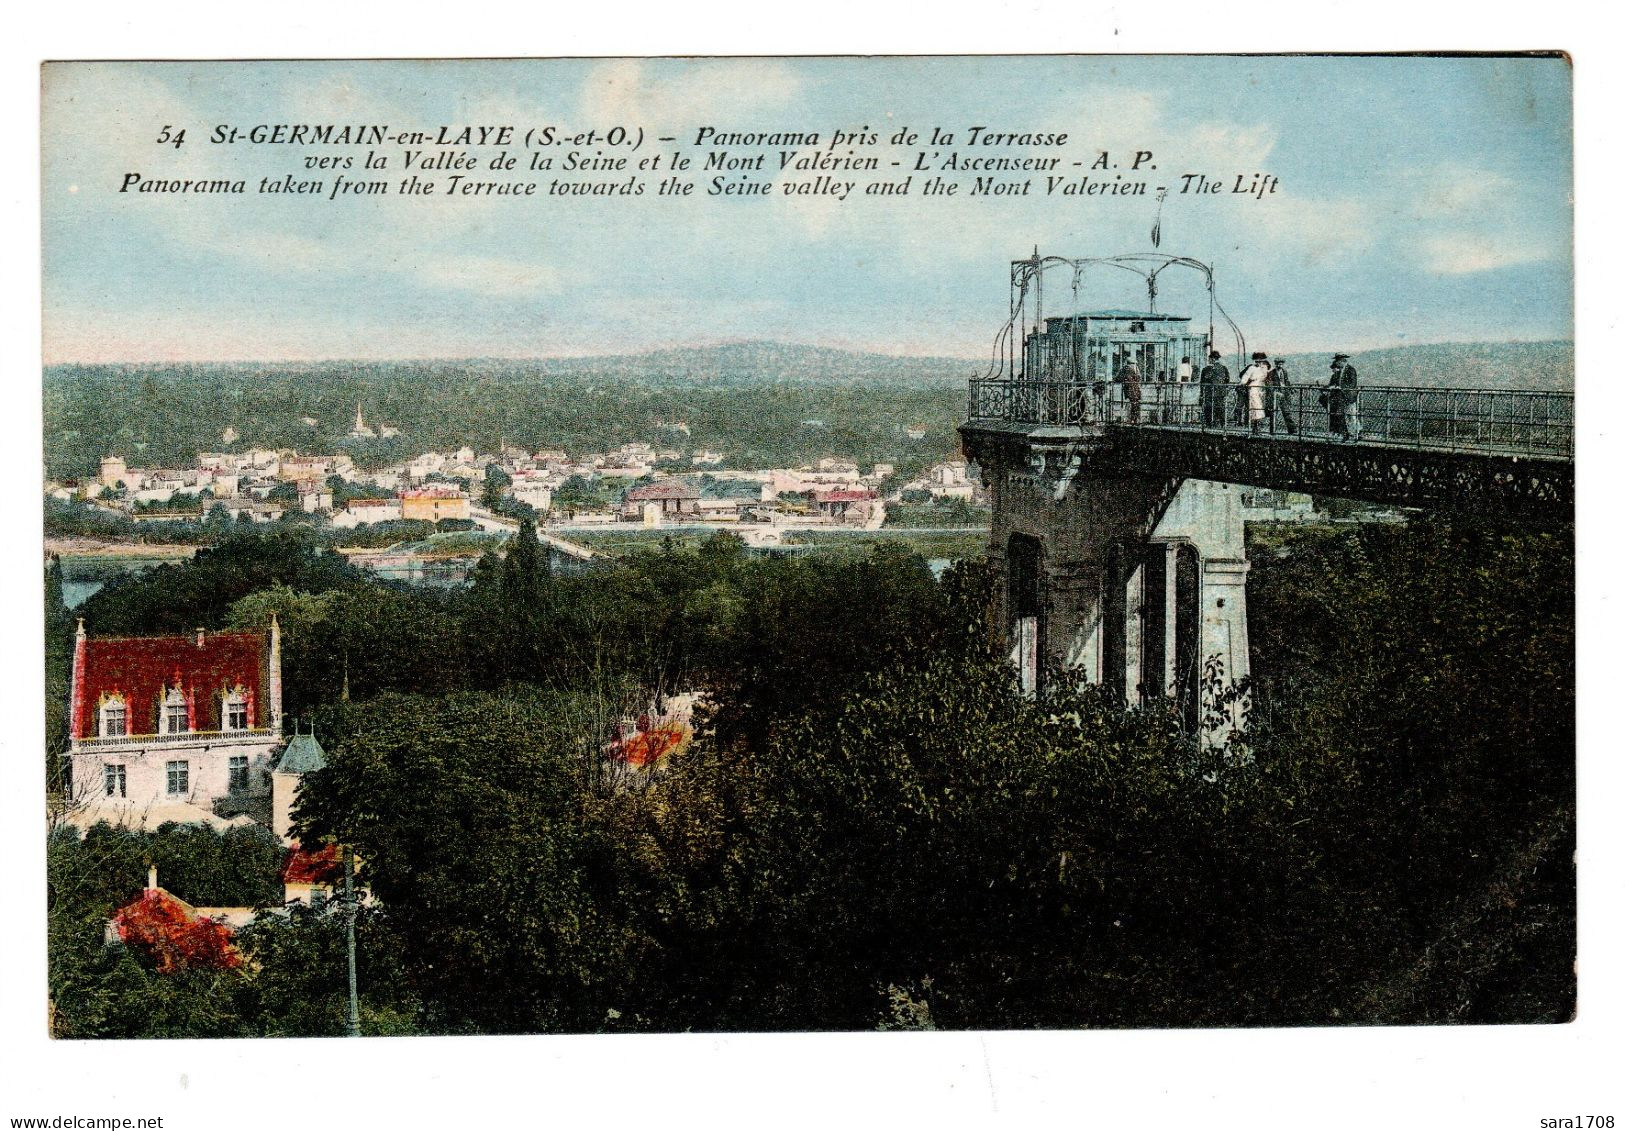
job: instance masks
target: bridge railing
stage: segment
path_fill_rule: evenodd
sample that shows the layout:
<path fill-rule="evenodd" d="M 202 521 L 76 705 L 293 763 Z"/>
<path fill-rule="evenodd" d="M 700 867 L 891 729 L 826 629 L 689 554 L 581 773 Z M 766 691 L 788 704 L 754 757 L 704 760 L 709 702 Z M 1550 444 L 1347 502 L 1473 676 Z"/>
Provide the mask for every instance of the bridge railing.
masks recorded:
<path fill-rule="evenodd" d="M 1574 409 L 1572 393 L 1380 386 L 1364 386 L 1352 393 L 1311 385 L 1250 391 L 1235 384 L 1143 383 L 1136 389 L 1119 382 L 1080 382 L 992 379 L 971 381 L 969 418 L 1032 425 L 1106 424 L 1265 437 L 1392 445 L 1426 449 L 1570 458 L 1574 443 Z"/>

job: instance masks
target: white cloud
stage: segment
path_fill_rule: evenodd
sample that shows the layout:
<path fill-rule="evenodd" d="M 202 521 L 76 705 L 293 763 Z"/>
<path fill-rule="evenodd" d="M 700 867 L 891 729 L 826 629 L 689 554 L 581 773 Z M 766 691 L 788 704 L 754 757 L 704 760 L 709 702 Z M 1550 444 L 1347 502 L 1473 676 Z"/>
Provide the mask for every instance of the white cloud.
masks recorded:
<path fill-rule="evenodd" d="M 1515 181 L 1495 171 L 1458 165 L 1439 166 L 1421 175 L 1412 195 L 1412 212 L 1419 218 L 1459 217 L 1472 211 L 1486 209 L 1500 210 L 1507 207 L 1516 189 Z"/>
<path fill-rule="evenodd" d="M 1542 260 L 1548 257 L 1546 250 L 1516 234 L 1508 233 L 1489 235 L 1473 232 L 1457 232 L 1428 237 L 1420 243 L 1421 262 L 1429 272 L 1438 275 L 1460 275 L 1480 273 Z"/>
<path fill-rule="evenodd" d="M 1277 198 L 1257 201 L 1241 200 L 1231 224 L 1243 242 L 1243 249 L 1265 263 L 1301 270 L 1319 269 L 1364 255 L 1378 242 L 1377 216 L 1368 201 L 1352 197 L 1330 198 L 1298 197 L 1287 191 Z"/>
<path fill-rule="evenodd" d="M 369 68 L 363 67 L 350 73 L 332 74 L 319 79 L 295 81 L 279 97 L 276 120 L 291 123 L 367 123 L 397 127 L 416 118 L 400 103 L 385 96 L 382 91 L 389 88 L 380 85 L 362 86 L 355 80 L 367 76 Z"/>
<path fill-rule="evenodd" d="M 203 119 L 159 77 L 159 71 L 128 64 L 59 64 L 46 66 L 42 90 L 42 136 L 51 143 L 44 149 L 47 176 L 57 173 L 82 185 L 117 189 L 117 170 L 141 171 L 155 177 L 157 167 L 190 162 L 192 153 L 209 148 L 193 126 Z M 156 145 L 160 130 L 167 125 L 172 132 L 192 126 L 182 147 Z"/>
<path fill-rule="evenodd" d="M 1034 175 L 1032 193 L 1020 199 L 968 196 L 969 180 L 962 176 L 959 195 L 924 201 L 917 196 L 925 175 L 915 174 L 914 196 L 904 201 L 858 197 L 839 203 L 827 198 L 776 200 L 778 219 L 803 238 L 818 241 L 851 240 L 906 254 L 925 247 L 938 262 L 1006 259 L 1029 249 L 1035 241 L 1062 254 L 1113 254 L 1145 245 L 1155 213 L 1155 198 L 1054 197 L 1044 194 L 1044 174 Z M 1070 139 L 1059 175 L 1101 177 L 1086 166 L 1104 149 L 1127 180 L 1137 175 L 1163 179 L 1173 191 L 1166 210 L 1165 234 L 1182 229 L 1187 239 L 1215 227 L 1209 202 L 1177 195 L 1178 174 L 1185 171 L 1264 171 L 1279 137 L 1274 125 L 1213 119 L 1193 121 L 1170 119 L 1166 94 L 1127 86 L 1093 85 L 1052 98 L 1022 120 L 1032 132 L 1066 132 Z M 1310 266 L 1369 247 L 1369 214 L 1353 201 L 1275 198 L 1260 206 L 1224 195 L 1224 225 L 1236 228 L 1238 238 Z M 1128 171 L 1137 150 L 1151 150 L 1157 173 Z M 1051 155 L 1051 150 L 1011 149 L 1013 155 Z M 1186 250 L 1166 243 L 1165 250 Z M 1282 230 L 1269 233 L 1278 220 Z"/>
<path fill-rule="evenodd" d="M 1394 235 L 1403 256 L 1436 277 L 1477 274 L 1519 265 L 1567 257 L 1570 249 L 1563 229 L 1546 222 L 1532 223 L 1530 218 L 1551 212 L 1541 188 L 1533 188 L 1493 169 L 1453 163 L 1419 172 L 1402 219 L 1408 221 Z"/>
<path fill-rule="evenodd" d="M 1175 135 L 1168 147 L 1169 154 L 1180 158 L 1197 169 L 1220 168 L 1262 172 L 1276 145 L 1278 134 L 1273 126 L 1259 124 L 1248 126 L 1234 123 L 1202 122 L 1192 126 L 1184 133 Z"/>

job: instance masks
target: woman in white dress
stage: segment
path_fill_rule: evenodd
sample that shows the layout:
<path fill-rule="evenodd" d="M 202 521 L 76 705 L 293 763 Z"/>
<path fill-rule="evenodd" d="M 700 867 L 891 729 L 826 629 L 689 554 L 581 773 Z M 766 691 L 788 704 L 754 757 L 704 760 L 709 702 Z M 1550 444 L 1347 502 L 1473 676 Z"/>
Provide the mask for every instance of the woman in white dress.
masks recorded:
<path fill-rule="evenodd" d="M 1176 423 L 1187 425 L 1200 424 L 1199 403 L 1199 392 L 1191 359 L 1187 356 L 1181 359 L 1177 369 L 1177 397 Z"/>
<path fill-rule="evenodd" d="M 1270 367 L 1266 354 L 1262 352 L 1254 352 L 1251 363 L 1241 374 L 1240 383 L 1241 387 L 1246 390 L 1248 419 L 1251 431 L 1256 434 L 1261 431 L 1265 418 L 1265 393 Z"/>

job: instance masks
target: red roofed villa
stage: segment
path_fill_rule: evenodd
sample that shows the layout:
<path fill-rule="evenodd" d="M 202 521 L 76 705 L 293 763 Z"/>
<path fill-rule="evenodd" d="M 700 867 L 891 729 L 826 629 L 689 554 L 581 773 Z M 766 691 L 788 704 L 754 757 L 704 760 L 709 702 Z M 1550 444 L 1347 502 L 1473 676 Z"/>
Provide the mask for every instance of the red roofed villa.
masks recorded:
<path fill-rule="evenodd" d="M 69 700 L 68 793 L 76 800 L 115 810 L 178 801 L 223 813 L 263 808 L 270 802 L 272 770 L 283 742 L 280 630 L 273 615 L 268 629 L 146 638 L 88 638 L 81 620 L 76 634 Z"/>

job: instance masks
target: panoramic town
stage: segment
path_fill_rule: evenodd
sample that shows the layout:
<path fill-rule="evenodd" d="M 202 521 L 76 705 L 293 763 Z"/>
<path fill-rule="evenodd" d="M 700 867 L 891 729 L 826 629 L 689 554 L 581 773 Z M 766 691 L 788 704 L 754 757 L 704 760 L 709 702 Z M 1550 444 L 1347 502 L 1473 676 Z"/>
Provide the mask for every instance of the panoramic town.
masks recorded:
<path fill-rule="evenodd" d="M 813 467 L 725 471 L 726 453 L 698 449 L 682 450 L 633 441 L 612 451 L 571 455 L 559 449 L 530 452 L 506 446 L 500 453 L 476 453 L 468 447 L 449 452 L 426 452 L 404 463 L 361 471 L 348 454 L 324 455 L 250 448 L 237 453 L 199 452 L 196 468 L 130 468 L 123 456 L 107 456 L 94 482 L 51 484 L 50 494 L 61 501 L 83 500 L 141 523 L 204 521 L 217 512 L 235 522 L 274 523 L 290 512 L 305 512 L 338 529 L 401 521 L 467 522 L 462 528 L 508 529 L 519 515 L 584 526 L 630 521 L 651 527 L 694 522 L 756 524 L 783 529 L 838 525 L 877 530 L 887 517 L 879 489 L 894 473 L 892 466 L 878 463 L 862 475 L 855 463 L 828 457 Z M 938 498 L 982 501 L 961 460 L 933 466 L 925 477 L 892 490 L 894 501 L 911 491 Z M 400 435 L 396 428 L 368 426 L 358 405 L 352 439 Z M 670 430 L 685 433 L 688 426 L 678 421 Z"/>
<path fill-rule="evenodd" d="M 861 473 L 857 463 L 838 457 L 821 458 L 812 467 L 731 469 L 725 452 L 630 442 L 607 452 L 570 454 L 561 449 L 527 451 L 507 445 L 498 453 L 477 453 L 470 447 L 445 452 L 429 451 L 401 463 L 361 470 L 349 453 L 317 454 L 249 447 L 237 451 L 198 452 L 195 468 L 138 468 L 121 455 L 107 455 L 94 479 L 47 482 L 47 496 L 62 503 L 82 503 L 135 524 L 206 523 L 212 520 L 264 524 L 303 514 L 320 526 L 344 531 L 383 524 L 428 523 L 436 530 L 512 531 L 521 517 L 563 529 L 600 527 L 629 522 L 648 528 L 718 524 L 736 530 L 749 545 L 776 545 L 786 533 L 824 528 L 877 531 L 887 522 L 887 502 L 960 500 L 974 507 L 986 506 L 985 492 L 961 459 L 932 464 L 919 478 L 901 482 L 892 464 L 877 462 Z M 396 428 L 368 425 L 359 404 L 350 439 L 401 435 Z M 687 435 L 688 425 L 675 421 L 666 430 Z M 924 436 L 922 424 L 908 430 L 910 440 Z M 221 439 L 237 440 L 233 427 Z"/>

